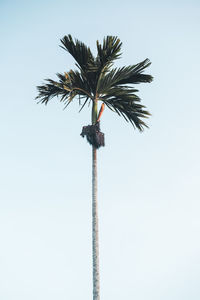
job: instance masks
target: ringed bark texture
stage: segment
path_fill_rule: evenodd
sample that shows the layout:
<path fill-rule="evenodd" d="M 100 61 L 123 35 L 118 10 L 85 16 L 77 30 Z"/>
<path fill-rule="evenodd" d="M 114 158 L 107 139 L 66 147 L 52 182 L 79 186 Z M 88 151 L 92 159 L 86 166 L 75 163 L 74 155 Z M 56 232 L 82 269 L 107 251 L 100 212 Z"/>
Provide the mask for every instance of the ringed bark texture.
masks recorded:
<path fill-rule="evenodd" d="M 92 230 L 93 258 L 93 300 L 99 300 L 100 298 L 100 285 L 99 266 L 99 242 L 98 221 L 98 216 L 97 195 L 97 150 L 93 145 L 92 150 Z"/>

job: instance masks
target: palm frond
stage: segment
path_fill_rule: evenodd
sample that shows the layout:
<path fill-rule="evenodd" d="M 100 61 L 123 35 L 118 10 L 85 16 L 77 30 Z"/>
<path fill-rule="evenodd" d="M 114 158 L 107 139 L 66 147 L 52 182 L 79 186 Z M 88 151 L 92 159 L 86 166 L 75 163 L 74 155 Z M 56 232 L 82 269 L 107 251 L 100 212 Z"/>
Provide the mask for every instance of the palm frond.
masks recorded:
<path fill-rule="evenodd" d="M 94 58 L 91 51 L 89 47 L 88 47 L 82 42 L 76 39 L 75 38 L 75 42 L 70 34 L 69 35 L 62 37 L 64 38 L 60 40 L 63 46 L 61 46 L 61 47 L 72 55 L 78 64 L 78 66 L 83 72 L 87 72 L 88 71 L 88 67 L 94 62 Z"/>
<path fill-rule="evenodd" d="M 64 89 L 61 83 L 54 81 L 50 79 L 46 79 L 46 84 L 39 86 L 37 86 L 38 91 L 39 93 L 36 99 L 39 99 L 39 102 L 42 103 L 47 104 L 51 98 L 58 96 L 56 97 L 60 96 L 60 101 L 64 101 L 69 96 L 70 92 L 69 90 Z"/>
<path fill-rule="evenodd" d="M 144 127 L 148 127 L 142 119 L 143 118 L 147 118 L 151 115 L 150 114 L 142 104 L 140 104 L 140 98 L 133 92 L 137 92 L 137 90 L 126 87 L 117 87 L 110 89 L 106 96 L 101 97 L 101 100 L 106 104 L 109 109 L 113 110 L 119 114 L 117 115 L 119 115 L 123 116 L 126 121 L 130 121 L 134 127 L 138 128 L 141 132 L 144 128 Z"/>
<path fill-rule="evenodd" d="M 37 87 L 39 93 L 36 99 L 40 99 L 39 102 L 47 104 L 49 100 L 56 96 L 59 97 L 61 102 L 63 101 L 67 103 L 67 106 L 74 98 L 74 97 L 78 95 L 88 99 L 93 97 L 90 93 L 90 86 L 89 86 L 87 81 L 83 78 L 79 72 L 71 70 L 67 73 L 63 74 L 57 73 L 57 77 L 60 78 L 58 82 L 51 79 L 46 79 L 46 83 L 43 85 Z"/>
<path fill-rule="evenodd" d="M 83 109 L 89 98 L 88 96 L 82 105 L 79 111 L 80 113 L 82 109 Z"/>
<path fill-rule="evenodd" d="M 38 96 L 39 102 L 47 104 L 52 97 L 59 97 L 60 101 L 65 103 L 65 107 L 70 104 L 75 97 L 79 97 L 79 104 L 81 105 L 80 112 L 88 102 L 89 103 L 95 99 L 103 101 L 109 109 L 116 112 L 123 117 L 126 121 L 130 121 L 132 125 L 140 130 L 148 126 L 144 123 L 143 118 L 147 118 L 150 114 L 142 104 L 140 99 L 137 95 L 138 90 L 131 86 L 134 84 L 150 82 L 154 79 L 150 74 L 144 74 L 144 72 L 151 63 L 148 58 L 137 64 L 119 68 L 112 68 L 113 62 L 121 56 L 121 48 L 122 44 L 120 40 L 117 36 L 108 36 L 103 39 L 103 43 L 97 42 L 97 55 L 95 59 L 89 47 L 75 38 L 74 40 L 70 34 L 61 38 L 61 47 L 74 57 L 78 70 L 66 72 L 63 74 L 57 73 L 58 82 L 48 78 L 43 85 L 37 87 L 38 91 Z M 81 103 L 82 98 L 84 100 L 82 105 Z"/>
<path fill-rule="evenodd" d="M 66 74 L 69 76 L 68 81 L 70 83 L 71 89 L 76 90 L 77 90 L 79 94 L 84 96 L 88 96 L 92 98 L 92 94 L 91 87 L 89 83 L 85 77 L 79 71 L 75 71 L 71 70 Z"/>
<path fill-rule="evenodd" d="M 151 64 L 149 60 L 147 59 L 136 65 L 129 66 L 127 67 L 117 68 L 110 70 L 110 72 L 100 77 L 99 78 L 97 86 L 97 90 L 98 94 L 105 93 L 112 87 L 124 84 L 136 84 L 144 82 L 151 82 L 153 79 L 151 75 L 143 74 L 142 73 L 144 70 L 146 68 Z"/>
<path fill-rule="evenodd" d="M 151 63 L 149 59 L 145 59 L 145 60 L 135 65 L 127 67 L 127 74 L 116 83 L 117 85 L 124 84 L 135 84 L 144 83 L 148 83 L 152 82 L 153 78 L 151 75 L 147 74 L 143 74 L 143 71 L 148 67 L 152 64 Z"/>
<path fill-rule="evenodd" d="M 98 40 L 97 43 L 97 50 L 98 54 L 96 60 L 97 62 L 101 67 L 102 68 L 106 66 L 110 66 L 113 62 L 115 60 L 119 58 L 121 54 L 121 48 L 122 44 L 120 40 L 117 36 L 106 36 L 103 41 L 103 45 L 100 44 Z"/>

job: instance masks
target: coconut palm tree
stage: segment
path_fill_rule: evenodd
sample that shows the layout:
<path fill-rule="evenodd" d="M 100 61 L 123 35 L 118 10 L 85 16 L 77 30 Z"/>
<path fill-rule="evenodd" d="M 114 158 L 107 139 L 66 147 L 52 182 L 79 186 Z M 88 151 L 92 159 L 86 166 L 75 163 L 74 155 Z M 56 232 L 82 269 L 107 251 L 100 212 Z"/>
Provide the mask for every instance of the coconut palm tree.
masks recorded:
<path fill-rule="evenodd" d="M 100 132 L 99 122 L 104 106 L 115 112 L 129 122 L 141 132 L 147 126 L 143 120 L 148 117 L 150 114 L 142 104 L 140 99 L 137 95 L 138 90 L 131 85 L 153 81 L 151 76 L 142 72 L 151 64 L 148 58 L 134 65 L 125 66 L 120 68 L 113 68 L 113 64 L 116 59 L 120 58 L 122 44 L 119 38 L 115 36 L 109 36 L 105 37 L 102 44 L 97 41 L 97 56 L 93 55 L 89 47 L 77 39 L 74 40 L 70 34 L 61 38 L 61 47 L 73 56 L 77 69 L 66 72 L 57 74 L 58 82 L 48 78 L 45 84 L 38 86 L 38 95 L 36 98 L 41 103 L 47 104 L 53 98 L 57 96 L 66 107 L 77 97 L 81 106 L 80 110 L 82 110 L 86 103 L 92 104 L 91 125 L 83 127 L 81 135 L 86 137 L 88 141 L 92 146 L 92 233 L 93 255 L 93 300 L 100 300 L 99 275 L 99 256 L 98 233 L 97 185 L 97 149 L 104 145 L 104 134 Z M 100 111 L 98 115 L 98 103 L 102 104 Z"/>

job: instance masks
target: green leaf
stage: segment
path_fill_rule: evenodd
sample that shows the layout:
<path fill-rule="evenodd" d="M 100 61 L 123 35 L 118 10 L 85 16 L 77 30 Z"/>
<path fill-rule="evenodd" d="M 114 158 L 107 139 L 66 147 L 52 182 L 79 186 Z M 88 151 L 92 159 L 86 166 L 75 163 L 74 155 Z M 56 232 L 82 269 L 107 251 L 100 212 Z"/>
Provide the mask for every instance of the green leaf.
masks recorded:
<path fill-rule="evenodd" d="M 97 55 L 95 58 L 89 47 L 75 38 L 74 40 L 70 34 L 61 38 L 61 47 L 73 56 L 77 70 L 71 70 L 63 73 L 57 73 L 58 81 L 47 79 L 44 84 L 37 87 L 38 93 L 37 99 L 42 103 L 47 104 L 52 98 L 57 97 L 65 104 L 65 109 L 75 98 L 84 99 L 80 112 L 88 101 L 89 105 L 95 99 L 103 101 L 108 108 L 120 115 L 127 121 L 131 122 L 132 125 L 140 130 L 144 130 L 144 127 L 148 127 L 142 119 L 147 118 L 151 115 L 142 104 L 140 99 L 137 94 L 138 90 L 132 85 L 142 83 L 152 82 L 153 78 L 150 74 L 144 74 L 145 69 L 151 65 L 149 58 L 137 64 L 118 68 L 112 68 L 114 61 L 120 57 L 122 44 L 120 40 L 117 36 L 108 36 L 103 39 L 103 43 L 97 42 Z"/>

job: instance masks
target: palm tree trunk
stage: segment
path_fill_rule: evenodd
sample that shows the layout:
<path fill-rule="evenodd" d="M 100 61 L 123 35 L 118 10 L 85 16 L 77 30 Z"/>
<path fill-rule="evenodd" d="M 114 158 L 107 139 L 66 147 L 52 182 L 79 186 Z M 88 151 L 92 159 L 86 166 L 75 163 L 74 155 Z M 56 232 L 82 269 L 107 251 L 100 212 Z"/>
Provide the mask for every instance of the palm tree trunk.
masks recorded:
<path fill-rule="evenodd" d="M 93 145 L 92 150 L 92 240 L 93 262 L 93 300 L 99 300 L 100 298 L 100 286 L 99 267 L 99 244 L 98 223 L 98 216 L 97 195 L 97 150 Z M 93 101 L 92 116 L 92 124 L 95 124 L 97 119 L 97 101 Z"/>
<path fill-rule="evenodd" d="M 99 300 L 100 298 L 99 274 L 99 249 L 98 228 L 98 217 L 97 196 L 97 150 L 93 145 L 92 150 L 92 230 L 93 260 L 93 300 Z"/>

